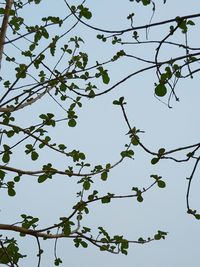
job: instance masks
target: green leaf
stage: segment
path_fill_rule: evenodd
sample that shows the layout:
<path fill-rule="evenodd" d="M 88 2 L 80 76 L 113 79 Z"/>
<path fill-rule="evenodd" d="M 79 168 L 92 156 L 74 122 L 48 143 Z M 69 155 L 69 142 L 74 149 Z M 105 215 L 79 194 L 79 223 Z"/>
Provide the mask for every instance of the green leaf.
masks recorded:
<path fill-rule="evenodd" d="M 19 78 L 24 79 L 26 76 L 27 66 L 24 64 L 20 64 L 18 65 L 20 66 L 15 68 L 16 72 L 16 78 L 21 79 Z"/>
<path fill-rule="evenodd" d="M 4 248 L 0 248 L 0 263 L 5 264 L 6 266 L 10 265 L 11 261 L 13 264 L 11 265 L 15 266 L 14 265 L 18 266 L 18 264 L 17 264 L 20 258 L 23 258 L 27 255 L 23 255 L 19 253 L 19 249 L 16 240 L 13 239 L 15 238 L 9 239 L 6 238 L 3 244 L 3 240 L 2 242 L 2 247 Z"/>
<path fill-rule="evenodd" d="M 13 130 L 8 131 L 6 134 L 7 134 L 7 138 L 8 136 L 9 138 L 13 136 L 15 133 Z"/>
<path fill-rule="evenodd" d="M 192 20 L 188 20 L 187 23 L 189 25 L 195 25 L 195 24 Z"/>
<path fill-rule="evenodd" d="M 9 14 L 10 16 L 14 16 L 15 14 L 15 10 L 9 10 Z M 0 14 L 5 14 L 5 9 L 4 8 L 0 8 Z"/>
<path fill-rule="evenodd" d="M 151 160 L 151 164 L 154 165 L 159 161 L 159 158 L 154 158 Z"/>
<path fill-rule="evenodd" d="M 36 151 L 32 151 L 31 154 L 31 158 L 33 161 L 37 160 L 39 156 L 37 152 Z"/>
<path fill-rule="evenodd" d="M 88 244 L 84 241 L 82 241 L 80 242 L 83 248 L 87 248 L 88 246 Z"/>
<path fill-rule="evenodd" d="M 44 175 L 40 175 L 38 178 L 38 183 L 43 183 L 46 179 L 47 181 L 48 176 L 43 174 Z"/>
<path fill-rule="evenodd" d="M 163 188 L 165 188 L 166 187 L 166 183 L 162 180 L 158 180 L 157 183 L 158 187 Z"/>
<path fill-rule="evenodd" d="M 195 218 L 198 220 L 200 220 L 200 214 L 195 214 Z"/>
<path fill-rule="evenodd" d="M 161 235 L 159 234 L 155 234 L 154 236 L 155 240 L 160 240 L 161 239 Z"/>
<path fill-rule="evenodd" d="M 92 15 L 93 14 L 89 11 L 90 10 L 82 5 L 79 5 L 78 8 L 80 9 L 80 13 L 79 13 L 81 18 L 82 17 L 83 17 L 87 19 L 91 19 Z"/>
<path fill-rule="evenodd" d="M 108 84 L 110 81 L 110 79 L 107 73 L 108 72 L 104 72 L 102 76 L 102 79 L 105 84 Z"/>
<path fill-rule="evenodd" d="M 107 163 L 106 165 L 106 169 L 108 172 L 111 167 L 111 164 L 109 163 Z"/>
<path fill-rule="evenodd" d="M 151 177 L 157 181 L 162 177 L 157 175 L 152 174 L 152 175 L 149 176 Z"/>
<path fill-rule="evenodd" d="M 55 266 L 59 266 L 62 262 L 63 261 L 59 258 L 56 258 L 54 262 L 54 263 Z"/>
<path fill-rule="evenodd" d="M 121 249 L 121 253 L 125 255 L 126 255 L 128 254 L 127 250 L 123 249 L 122 251 Z"/>
<path fill-rule="evenodd" d="M 99 72 L 100 73 L 96 73 L 95 77 L 96 75 L 96 79 L 97 78 L 101 76 L 103 81 L 103 83 L 108 84 L 110 81 L 110 79 L 107 72 L 109 72 L 107 70 L 103 69 L 102 65 L 101 67 L 99 67 L 97 68 Z"/>
<path fill-rule="evenodd" d="M 58 146 L 60 150 L 65 150 L 67 147 L 63 144 L 59 144 Z"/>
<path fill-rule="evenodd" d="M 113 103 L 113 105 L 120 105 L 119 101 L 118 100 L 114 100 Z"/>
<path fill-rule="evenodd" d="M 20 177 L 22 176 L 19 175 L 15 177 L 14 176 L 14 181 L 17 182 L 21 181 L 20 180 Z"/>
<path fill-rule="evenodd" d="M 131 139 L 131 143 L 135 146 L 137 146 L 139 143 L 139 138 L 133 137 Z"/>
<path fill-rule="evenodd" d="M 105 251 L 109 249 L 109 245 L 102 245 L 100 248 L 101 251 Z"/>
<path fill-rule="evenodd" d="M 4 171 L 0 170 L 0 180 L 3 180 L 5 176 L 6 173 Z"/>
<path fill-rule="evenodd" d="M 10 160 L 10 155 L 8 151 L 5 151 L 3 155 L 2 160 L 4 163 L 8 163 Z"/>
<path fill-rule="evenodd" d="M 76 120 L 72 119 L 71 118 L 68 122 L 68 125 L 71 127 L 75 127 L 77 123 L 76 124 Z"/>
<path fill-rule="evenodd" d="M 159 156 L 161 156 L 165 153 L 165 149 L 164 148 L 160 148 L 158 151 Z"/>
<path fill-rule="evenodd" d="M 103 196 L 101 200 L 102 204 L 106 204 L 110 202 L 110 197 L 108 196 L 104 196 L 104 198 Z"/>
<path fill-rule="evenodd" d="M 124 97 L 123 96 L 119 98 L 119 102 L 121 105 L 124 104 Z"/>
<path fill-rule="evenodd" d="M 166 86 L 163 84 L 161 83 L 156 86 L 155 91 L 156 96 L 161 97 L 165 96 L 167 92 Z"/>
<path fill-rule="evenodd" d="M 132 150 L 124 150 L 126 151 L 122 151 L 120 154 L 122 158 L 129 157 L 127 158 L 132 158 L 134 154 L 134 151 Z"/>
<path fill-rule="evenodd" d="M 71 233 L 71 226 L 69 221 L 65 223 L 63 229 L 63 230 L 65 236 L 69 236 Z"/>
<path fill-rule="evenodd" d="M 84 181 L 83 186 L 83 187 L 85 190 L 89 190 L 90 188 L 90 182 L 88 181 Z"/>
<path fill-rule="evenodd" d="M 79 154 L 79 158 L 82 160 L 86 160 L 84 159 L 86 158 L 84 153 L 80 152 Z"/>
<path fill-rule="evenodd" d="M 101 179 L 104 181 L 106 181 L 108 177 L 108 173 L 105 171 L 101 173 Z"/>
<path fill-rule="evenodd" d="M 139 202 L 143 202 L 143 197 L 139 194 L 137 197 L 137 201 Z"/>
<path fill-rule="evenodd" d="M 121 244 L 121 248 L 124 249 L 128 249 L 129 248 L 129 244 L 127 240 L 123 239 Z"/>
<path fill-rule="evenodd" d="M 41 1 L 42 0 L 34 0 L 35 4 L 39 4 Z"/>
<path fill-rule="evenodd" d="M 165 232 L 158 230 L 158 233 L 154 235 L 155 240 L 159 240 L 162 239 L 160 238 L 165 239 L 165 237 L 167 234 L 167 232 Z"/>
<path fill-rule="evenodd" d="M 15 196 L 16 194 L 15 190 L 13 188 L 9 187 L 8 188 L 8 195 L 11 196 Z"/>
<path fill-rule="evenodd" d="M 65 92 L 67 88 L 67 87 L 65 83 L 61 83 L 60 87 L 60 91 Z"/>
<path fill-rule="evenodd" d="M 143 5 L 145 5 L 145 6 L 150 4 L 151 2 L 151 0 L 142 0 Z"/>

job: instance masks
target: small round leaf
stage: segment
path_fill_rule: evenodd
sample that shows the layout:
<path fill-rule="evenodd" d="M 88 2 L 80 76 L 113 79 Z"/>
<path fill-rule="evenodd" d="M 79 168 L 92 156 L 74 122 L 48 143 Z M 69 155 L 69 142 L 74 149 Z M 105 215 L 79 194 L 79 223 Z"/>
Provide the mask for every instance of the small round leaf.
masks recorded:
<path fill-rule="evenodd" d="M 159 160 L 159 158 L 153 158 L 151 161 L 152 166 L 153 165 L 156 164 Z"/>
<path fill-rule="evenodd" d="M 75 127 L 76 125 L 76 121 L 73 119 L 71 119 L 68 121 L 68 125 L 71 127 Z"/>
<path fill-rule="evenodd" d="M 156 96 L 161 97 L 165 96 L 167 92 L 166 86 L 165 85 L 161 83 L 162 84 L 158 84 L 155 89 L 155 92 Z"/>
<path fill-rule="evenodd" d="M 163 188 L 167 187 L 166 186 L 165 182 L 162 180 L 158 180 L 157 185 L 159 186 L 157 187 Z"/>
<path fill-rule="evenodd" d="M 11 196 L 15 196 L 16 194 L 15 190 L 12 188 L 8 188 L 8 195 Z"/>

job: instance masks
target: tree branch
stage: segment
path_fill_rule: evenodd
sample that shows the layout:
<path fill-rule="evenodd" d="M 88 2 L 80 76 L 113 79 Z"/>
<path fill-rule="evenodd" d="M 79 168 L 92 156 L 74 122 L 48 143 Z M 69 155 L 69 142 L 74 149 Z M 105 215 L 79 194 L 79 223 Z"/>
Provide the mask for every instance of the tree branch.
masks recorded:
<path fill-rule="evenodd" d="M 0 70 L 1 68 L 1 63 L 3 54 L 5 38 L 6 37 L 6 33 L 9 19 L 10 11 L 12 7 L 13 3 L 13 0 L 6 0 L 6 4 L 4 12 L 4 15 L 1 27 L 0 38 Z"/>
<path fill-rule="evenodd" d="M 195 172 L 200 160 L 200 158 L 199 156 L 196 160 L 196 161 L 191 174 L 189 178 L 187 179 L 189 180 L 188 185 L 186 196 L 186 201 L 188 213 L 192 213 L 193 215 L 193 212 L 190 208 L 189 201 L 189 197 L 190 191 L 192 180 L 194 176 Z"/>
<path fill-rule="evenodd" d="M 162 21 L 154 23 L 143 25 L 133 27 L 125 29 L 119 30 L 109 30 L 96 27 L 89 24 L 82 20 L 76 15 L 74 11 L 72 11 L 70 5 L 66 2 L 68 1 L 64 0 L 67 6 L 77 20 L 81 23 L 89 28 L 93 29 L 94 30 L 106 33 L 121 34 L 132 31 L 137 30 L 143 29 L 147 29 L 153 27 L 158 26 L 175 22 L 177 22 L 177 17 L 172 19 Z M 183 20 L 200 17 L 200 13 L 196 13 L 198 14 L 194 14 L 183 16 L 178 17 L 180 18 L 178 19 Z"/>

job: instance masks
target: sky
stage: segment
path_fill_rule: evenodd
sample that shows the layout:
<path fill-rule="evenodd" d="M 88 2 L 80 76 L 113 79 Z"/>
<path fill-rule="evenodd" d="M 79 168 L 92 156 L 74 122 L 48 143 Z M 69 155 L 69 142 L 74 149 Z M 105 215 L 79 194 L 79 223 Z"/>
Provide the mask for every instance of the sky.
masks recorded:
<path fill-rule="evenodd" d="M 166 188 L 162 189 L 154 187 L 145 194 L 143 203 L 138 203 L 136 199 L 114 200 L 108 205 L 91 204 L 90 213 L 83 219 L 83 226 L 91 227 L 97 234 L 99 225 L 105 227 L 111 235 L 119 234 L 130 240 L 136 240 L 140 237 L 152 237 L 159 229 L 168 232 L 166 239 L 143 245 L 130 245 L 128 256 L 122 255 L 115 255 L 100 251 L 91 245 L 87 249 L 75 248 L 72 240 L 64 239 L 58 241 L 58 255 L 63 261 L 63 266 L 77 267 L 81 266 L 124 266 L 128 267 L 137 266 L 143 267 L 150 266 L 160 267 L 197 265 L 199 253 L 199 222 L 187 214 L 185 197 L 187 188 L 187 178 L 190 174 L 194 163 L 176 163 L 166 159 L 154 166 L 150 164 L 151 156 L 143 152 L 138 147 L 134 147 L 134 160 L 127 160 L 110 172 L 108 181 L 104 182 L 96 176 L 92 190 L 97 189 L 102 195 L 111 192 L 121 195 L 130 194 L 132 186 L 146 187 L 152 183 L 151 174 L 160 174 L 166 183 Z M 198 133 L 200 129 L 198 121 L 199 105 L 199 82 L 198 73 L 191 79 L 184 79 L 177 84 L 177 92 L 180 102 L 172 100 L 170 109 L 154 96 L 154 84 L 157 80 L 154 71 L 148 71 L 133 77 L 109 93 L 91 100 L 83 99 L 83 107 L 78 110 L 78 119 L 76 128 L 70 128 L 63 124 L 50 131 L 53 140 L 66 143 L 69 149 L 77 149 L 84 152 L 87 156 L 87 161 L 93 165 L 110 163 L 116 162 L 129 139 L 127 135 L 128 129 L 119 106 L 112 105 L 112 101 L 124 95 L 127 104 L 125 108 L 131 125 L 144 131 L 141 135 L 141 140 L 149 149 L 156 151 L 163 146 L 167 150 L 199 142 Z M 1 223 L 11 223 L 19 221 L 20 215 L 24 213 L 40 218 L 40 228 L 56 223 L 59 217 L 68 216 L 76 199 L 76 194 L 81 188 L 76 178 L 69 178 L 58 176 L 42 184 L 38 184 L 35 177 L 24 176 L 16 187 L 17 195 L 13 198 L 8 197 L 5 191 L 0 195 L 1 207 Z M 148 24 L 151 17 L 151 9 L 131 1 L 85 1 L 87 5 L 94 15 L 89 24 L 106 29 L 122 29 L 130 26 L 126 16 L 134 11 L 136 17 L 134 23 L 138 25 Z M 124 49 L 131 54 L 143 57 L 148 60 L 152 60 L 155 52 L 155 46 L 148 45 L 120 47 L 101 42 L 96 39 L 97 33 L 83 25 L 78 25 L 66 38 L 76 35 L 81 36 L 85 41 L 82 50 L 88 52 L 91 63 L 105 61 L 111 57 L 117 50 Z M 186 1 L 169 1 L 163 6 L 160 1 L 155 1 L 156 9 L 152 22 L 168 19 L 183 15 L 197 13 L 199 6 L 196 0 Z M 66 114 L 49 97 L 45 97 L 34 105 L 16 113 L 17 121 L 22 125 L 29 125 L 36 122 L 40 113 L 51 112 L 61 117 Z M 16 149 L 15 156 L 11 162 L 12 166 L 30 169 L 39 169 L 43 163 L 53 162 L 57 168 L 64 169 L 70 164 L 66 159 L 46 150 L 41 152 L 39 163 L 32 162 L 22 154 L 23 145 Z M 134 60 L 125 58 L 109 66 L 111 85 L 145 65 Z M 64 16 L 65 12 L 63 1 L 59 0 L 56 4 L 51 1 L 43 0 L 40 6 L 31 9 L 31 14 L 24 14 L 30 23 L 41 16 L 48 14 Z M 22 252 L 28 257 L 21 261 L 20 267 L 28 266 L 33 267 L 37 266 L 37 245 L 35 240 L 31 237 L 20 238 L 16 235 Z M 53 257 L 54 241 L 41 241 L 41 246 L 44 250 L 41 266 L 46 267 L 53 266 Z M 191 206 L 199 210 L 199 169 L 197 169 L 191 192 Z M 160 61 L 184 54 L 184 50 L 167 46 L 161 50 Z M 168 25 L 150 29 L 148 36 L 150 40 L 160 39 L 165 36 L 169 29 Z M 194 47 L 198 47 L 198 19 L 195 19 L 196 27 L 188 33 L 189 44 Z M 175 38 L 177 42 L 184 43 L 184 35 L 180 32 Z M 98 82 L 101 91 L 109 86 Z M 5 65 L 2 71 L 6 75 L 11 75 Z M 79 1 L 69 1 L 70 5 L 79 3 Z M 140 35 L 145 41 L 145 30 Z M 8 46 L 6 52 L 12 51 L 12 47 Z M 131 35 L 127 35 L 127 40 L 131 40 Z M 48 64 L 53 64 L 50 58 Z M 7 236 L 13 236 L 10 231 Z"/>

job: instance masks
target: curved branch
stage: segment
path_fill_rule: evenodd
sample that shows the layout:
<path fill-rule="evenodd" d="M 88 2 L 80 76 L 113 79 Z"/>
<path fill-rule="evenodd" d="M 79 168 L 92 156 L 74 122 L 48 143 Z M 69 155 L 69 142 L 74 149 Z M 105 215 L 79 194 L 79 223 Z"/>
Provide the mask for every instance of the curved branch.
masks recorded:
<path fill-rule="evenodd" d="M 189 197 L 190 191 L 192 180 L 194 176 L 195 172 L 200 160 L 200 158 L 199 156 L 196 160 L 196 161 L 191 174 L 189 178 L 187 179 L 189 180 L 188 185 L 186 196 L 186 201 L 187 205 L 188 213 L 192 213 L 193 215 L 193 211 L 191 211 L 189 203 Z"/>
<path fill-rule="evenodd" d="M 37 267 L 40 267 L 41 259 L 42 250 L 41 247 L 40 242 L 38 237 L 36 236 L 37 243 L 38 247 L 38 256 L 37 254 L 38 258 L 38 263 Z"/>
<path fill-rule="evenodd" d="M 160 44 L 160 41 L 156 40 L 149 40 L 147 41 L 128 42 L 122 42 L 121 40 L 120 44 L 123 45 L 134 45 L 149 44 Z M 176 46 L 180 47 L 184 49 L 195 50 L 200 50 L 200 48 L 198 47 L 192 47 L 185 45 L 181 43 L 177 43 L 169 41 L 163 41 L 163 44 L 172 45 L 172 46 Z"/>
<path fill-rule="evenodd" d="M 42 237 L 40 238 L 51 239 L 56 239 L 65 237 L 74 238 L 73 236 L 67 236 L 63 233 L 59 234 L 43 233 L 48 231 L 50 231 L 49 230 L 57 228 L 61 226 L 72 218 L 77 212 L 81 205 L 85 205 L 90 203 L 102 200 L 105 196 L 91 200 L 85 201 L 84 201 L 77 206 L 76 208 L 69 217 L 65 220 L 59 223 L 49 227 L 43 229 L 35 230 L 29 229 L 22 227 L 14 225 L 2 224 L 0 224 L 0 230 L 6 230 L 13 231 L 28 235 L 34 236 L 37 238 Z M 115 199 L 130 198 L 137 197 L 137 194 L 132 194 L 130 195 L 124 195 L 114 196 L 116 195 L 110 196 L 110 199 Z M 141 191 L 141 194 L 145 193 L 157 183 L 157 181 L 155 181 L 149 186 Z M 71 234 L 72 235 L 76 233 L 80 234 L 76 230 L 72 231 Z M 140 243 L 142 242 L 136 241 L 133 242 Z"/>
<path fill-rule="evenodd" d="M 121 34 L 132 31 L 137 30 L 143 29 L 147 29 L 153 27 L 162 25 L 172 23 L 177 21 L 177 18 L 175 18 L 158 22 L 145 25 L 137 26 L 125 29 L 119 30 L 109 30 L 96 27 L 89 24 L 80 19 L 71 9 L 69 5 L 66 0 L 64 0 L 67 6 L 76 19 L 81 23 L 89 28 L 93 29 L 94 30 L 106 33 Z M 182 20 L 200 17 L 200 13 L 196 13 L 198 14 L 193 14 L 184 16 L 180 16 L 178 17 Z"/>
<path fill-rule="evenodd" d="M 143 68 L 132 73 L 127 76 L 109 88 L 105 90 L 102 92 L 98 93 L 93 96 L 90 96 L 86 94 L 78 92 L 77 91 L 72 89 L 71 91 L 75 92 L 74 93 L 83 97 L 92 98 L 103 95 L 111 91 L 124 82 L 130 78 L 145 71 L 156 68 L 159 66 L 180 60 L 184 59 L 185 58 L 189 56 L 183 55 L 185 56 L 181 56 L 174 58 L 173 58 L 163 61 L 159 62 L 156 64 Z M 190 57 L 200 55 L 200 52 L 196 52 L 189 55 Z"/>
<path fill-rule="evenodd" d="M 96 246 L 100 248 L 102 246 L 99 244 L 106 244 L 103 241 L 94 239 L 92 237 L 88 237 L 85 235 L 79 232 L 76 233 L 78 234 L 74 234 L 67 236 L 64 234 L 63 233 L 59 234 L 53 234 L 41 233 L 34 230 L 28 229 L 21 227 L 5 224 L 0 224 L 0 229 L 2 230 L 13 231 L 27 235 L 33 236 L 37 238 L 51 239 L 68 238 L 73 239 L 78 238 L 82 237 L 81 238 L 85 239 L 90 242 Z M 137 244 L 141 244 L 148 243 L 156 239 L 152 238 L 149 238 L 149 239 L 141 241 L 132 240 L 128 240 L 128 243 Z M 112 240 L 107 243 L 109 244 L 116 244 L 116 241 L 112 241 Z M 123 239 L 120 243 L 127 242 L 127 240 L 123 241 Z"/>
<path fill-rule="evenodd" d="M 2 170 L 11 171 L 9 172 L 14 172 L 21 175 L 38 176 L 38 175 L 45 174 L 45 170 L 38 170 L 34 171 L 24 170 L 7 166 L 8 165 L 0 165 L 0 169 Z M 105 171 L 105 169 L 103 169 L 100 171 L 88 173 L 71 173 L 70 172 L 70 176 L 79 177 L 84 177 L 93 176 L 101 173 Z M 48 173 L 56 174 L 65 175 L 69 175 L 69 173 L 66 171 L 62 171 L 54 169 L 50 170 L 48 170 Z M 123 160 L 125 158 L 120 158 L 117 162 L 110 166 L 109 170 L 113 169 L 115 167 L 120 164 Z"/>
<path fill-rule="evenodd" d="M 41 93 L 36 97 L 26 102 L 21 104 L 16 107 L 9 107 L 3 108 L 5 107 L 0 108 L 0 112 L 12 112 L 17 111 L 26 107 L 33 104 L 34 103 L 39 100 L 49 92 L 53 87 L 51 87 L 47 89 L 42 93 Z"/>

